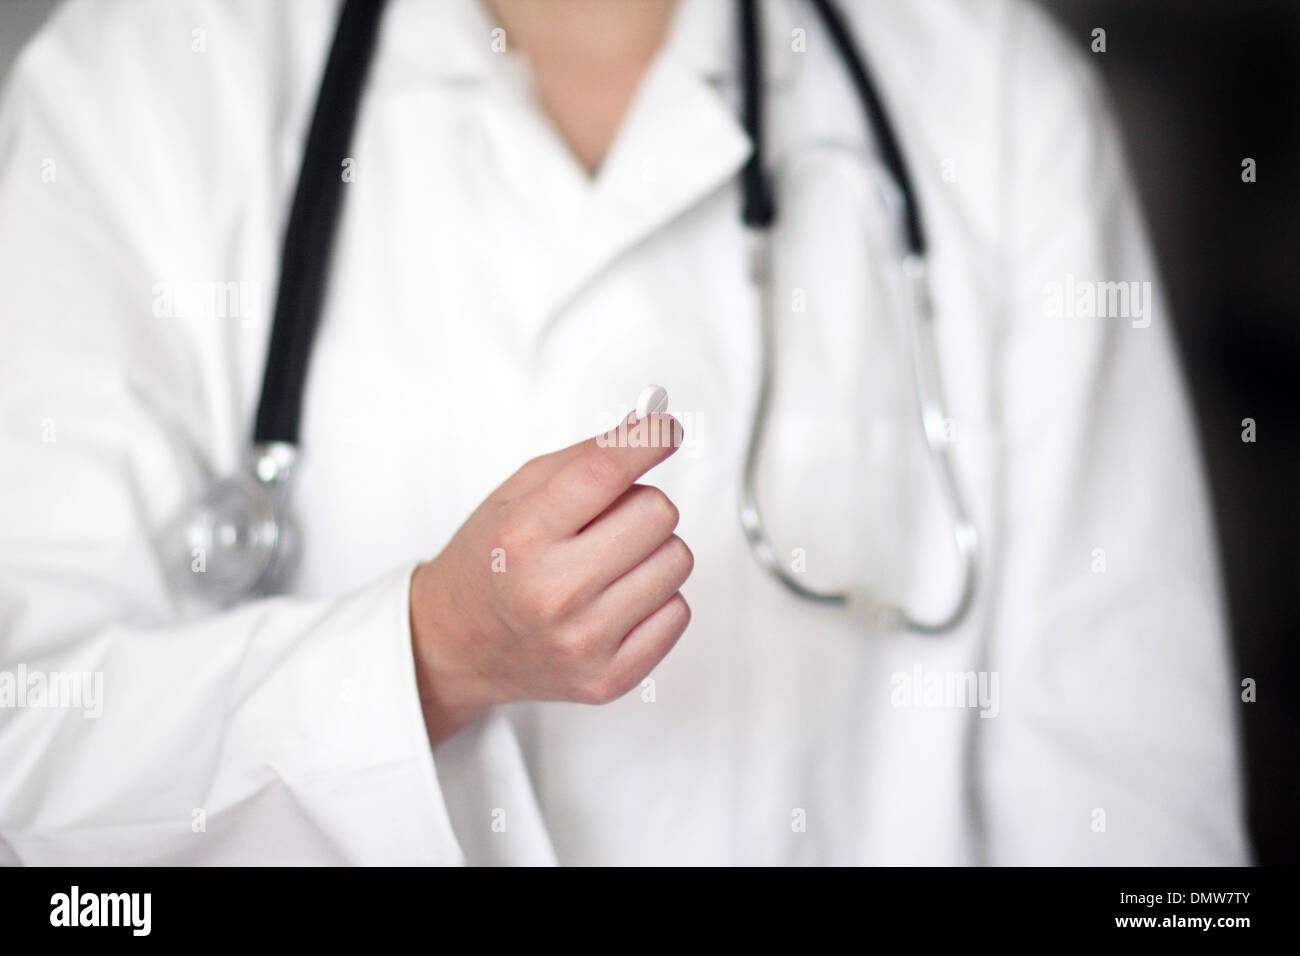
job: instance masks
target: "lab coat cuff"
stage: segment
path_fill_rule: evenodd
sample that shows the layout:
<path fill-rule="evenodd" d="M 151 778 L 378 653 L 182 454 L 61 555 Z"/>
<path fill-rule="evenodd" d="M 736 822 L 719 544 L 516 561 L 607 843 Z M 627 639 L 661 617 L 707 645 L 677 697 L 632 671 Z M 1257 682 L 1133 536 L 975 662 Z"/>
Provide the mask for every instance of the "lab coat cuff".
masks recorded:
<path fill-rule="evenodd" d="M 395 580 L 384 586 L 391 589 L 392 599 L 388 602 L 394 616 L 389 632 L 399 641 L 394 655 L 402 668 L 395 685 L 401 690 L 395 711 L 403 722 L 394 731 L 409 739 L 412 758 L 416 765 L 415 779 L 419 788 L 409 795 L 413 805 L 427 813 L 435 841 L 431 856 L 436 862 L 454 865 L 465 864 L 464 855 L 454 831 L 429 739 L 419 692 L 410 616 L 410 590 L 412 576 L 419 562 L 410 560 L 394 572 Z"/>

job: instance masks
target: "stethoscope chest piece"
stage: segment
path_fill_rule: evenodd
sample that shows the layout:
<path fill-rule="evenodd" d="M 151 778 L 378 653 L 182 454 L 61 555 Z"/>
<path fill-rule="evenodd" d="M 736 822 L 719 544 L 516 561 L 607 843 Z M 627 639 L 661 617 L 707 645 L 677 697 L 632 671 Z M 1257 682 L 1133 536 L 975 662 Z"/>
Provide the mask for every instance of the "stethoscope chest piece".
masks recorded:
<path fill-rule="evenodd" d="M 251 594 L 272 594 L 279 590 L 296 565 L 299 554 L 298 526 L 286 509 L 294 456 L 293 445 L 275 442 L 254 446 L 247 469 L 218 481 L 163 528 L 157 538 L 164 570 L 174 591 L 212 608 L 228 607 Z"/>

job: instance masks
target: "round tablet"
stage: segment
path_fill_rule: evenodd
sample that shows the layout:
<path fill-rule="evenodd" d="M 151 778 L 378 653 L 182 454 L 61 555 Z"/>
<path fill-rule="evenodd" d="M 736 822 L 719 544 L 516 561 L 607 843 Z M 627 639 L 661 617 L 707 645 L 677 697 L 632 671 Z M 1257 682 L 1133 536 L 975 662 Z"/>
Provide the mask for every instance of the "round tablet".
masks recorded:
<path fill-rule="evenodd" d="M 637 418 L 642 419 L 651 414 L 664 413 L 668 405 L 668 395 L 665 388 L 655 385 L 647 385 L 639 394 L 636 405 Z"/>

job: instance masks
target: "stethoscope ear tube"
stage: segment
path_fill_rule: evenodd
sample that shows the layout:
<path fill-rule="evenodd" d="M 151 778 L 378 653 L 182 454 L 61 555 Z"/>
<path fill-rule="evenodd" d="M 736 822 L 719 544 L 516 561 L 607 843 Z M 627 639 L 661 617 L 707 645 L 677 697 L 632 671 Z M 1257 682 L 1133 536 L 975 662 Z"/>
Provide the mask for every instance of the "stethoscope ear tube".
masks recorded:
<path fill-rule="evenodd" d="M 908 253 L 916 257 L 924 257 L 927 249 L 918 200 L 897 137 L 849 28 L 838 10 L 830 0 L 810 0 L 823 23 L 848 73 L 875 139 L 879 156 L 899 190 L 903 201 L 903 230 Z"/>
<path fill-rule="evenodd" d="M 305 381 L 323 297 L 342 196 L 342 161 L 346 158 L 385 0 L 345 0 L 325 67 L 306 144 L 282 249 L 280 281 L 254 432 L 254 442 L 297 443 Z"/>
<path fill-rule="evenodd" d="M 767 229 L 775 219 L 774 195 L 765 162 L 763 69 L 758 4 L 753 0 L 738 0 L 737 11 L 739 28 L 738 33 L 740 47 L 741 119 L 751 144 L 751 153 L 741 172 L 742 207 L 741 217 L 744 224 L 753 229 Z"/>

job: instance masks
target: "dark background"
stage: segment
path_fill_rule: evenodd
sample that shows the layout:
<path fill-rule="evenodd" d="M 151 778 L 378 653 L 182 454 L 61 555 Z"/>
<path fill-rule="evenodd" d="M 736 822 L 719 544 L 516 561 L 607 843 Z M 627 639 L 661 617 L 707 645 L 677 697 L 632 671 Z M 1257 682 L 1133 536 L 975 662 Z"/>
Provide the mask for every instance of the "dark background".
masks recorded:
<path fill-rule="evenodd" d="M 1121 121 L 1174 314 L 1186 374 L 1191 387 L 1213 490 L 1239 674 L 1257 681 L 1257 702 L 1241 705 L 1248 768 L 1251 828 L 1259 864 L 1300 864 L 1300 652 L 1300 586 L 1295 578 L 1300 566 L 1300 405 L 1295 390 L 1300 358 L 1300 8 L 1299 0 L 1040 0 L 1089 52 L 1093 28 L 1106 29 L 1107 52 L 1090 55 L 1106 80 Z M 1257 160 L 1256 183 L 1241 182 L 1241 161 L 1248 156 Z M 1241 441 L 1243 418 L 1256 419 L 1256 443 Z"/>
<path fill-rule="evenodd" d="M 1085 50 L 1096 26 L 1107 30 L 1107 52 L 1090 55 L 1106 79 L 1123 127 L 1174 312 L 1185 369 L 1192 390 L 1214 497 L 1229 599 L 1238 675 L 1257 681 L 1257 702 L 1242 704 L 1252 828 L 1258 863 L 1296 865 L 1300 858 L 1300 586 L 1295 580 L 1300 552 L 1300 407 L 1294 383 L 1300 363 L 1300 83 L 1300 0 L 1038 0 L 1062 22 Z M 0 80 L 17 50 L 53 7 L 53 0 L 0 0 Z M 1241 182 L 1241 160 L 1257 160 L 1257 183 Z M 1242 418 L 1256 420 L 1256 443 L 1241 442 Z M 908 2 L 904 0 L 840 0 L 844 2 Z"/>

